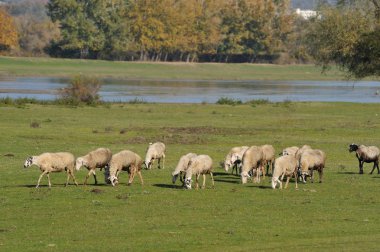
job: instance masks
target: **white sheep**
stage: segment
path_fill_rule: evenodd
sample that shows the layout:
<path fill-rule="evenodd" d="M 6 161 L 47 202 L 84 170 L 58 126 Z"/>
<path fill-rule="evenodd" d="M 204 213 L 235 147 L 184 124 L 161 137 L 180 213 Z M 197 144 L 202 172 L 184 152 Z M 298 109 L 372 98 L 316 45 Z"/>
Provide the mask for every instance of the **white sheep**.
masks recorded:
<path fill-rule="evenodd" d="M 36 187 L 37 189 L 39 186 L 42 178 L 46 173 L 47 179 L 48 177 L 49 188 L 51 187 L 51 183 L 49 174 L 52 172 L 58 172 L 67 171 L 67 180 L 65 186 L 67 186 L 69 181 L 70 175 L 77 186 L 78 184 L 74 175 L 75 158 L 73 154 L 66 152 L 59 152 L 57 153 L 44 153 L 38 156 L 31 156 L 27 158 L 24 164 L 24 168 L 30 167 L 31 165 L 35 165 L 39 167 L 42 173 L 39 178 Z"/>
<path fill-rule="evenodd" d="M 265 178 L 265 174 L 268 173 L 268 169 L 271 169 L 272 174 L 273 173 L 273 169 L 275 158 L 275 150 L 273 146 L 271 145 L 263 145 L 259 147 L 262 149 L 263 156 L 262 161 L 262 173 L 264 178 Z"/>
<path fill-rule="evenodd" d="M 305 182 L 305 176 L 308 175 L 311 177 L 311 182 L 314 182 L 313 173 L 314 170 L 317 170 L 319 174 L 319 182 L 322 183 L 323 172 L 324 166 L 325 168 L 326 155 L 322 150 L 314 149 L 306 149 L 308 150 L 304 150 L 300 159 L 301 175 L 303 179 L 304 184 Z"/>
<path fill-rule="evenodd" d="M 203 183 L 202 188 L 205 188 L 205 181 L 206 177 L 205 174 L 210 174 L 212 182 L 212 187 L 214 187 L 214 182 L 212 170 L 213 168 L 213 162 L 210 156 L 206 155 L 199 155 L 192 159 L 191 160 L 190 164 L 186 172 L 185 181 L 185 186 L 187 189 L 191 189 L 192 175 L 194 174 L 196 178 L 196 184 L 195 188 L 198 189 L 199 185 L 198 184 L 199 178 L 202 173 L 203 177 Z"/>
<path fill-rule="evenodd" d="M 143 179 L 141 174 L 142 162 L 141 157 L 137 154 L 131 151 L 127 150 L 123 150 L 118 153 L 114 154 L 111 159 L 109 165 L 106 169 L 109 175 L 109 179 L 113 187 L 118 184 L 118 178 L 119 174 L 122 170 L 128 172 L 129 178 L 128 185 L 132 185 L 131 184 L 137 172 L 140 178 L 142 186 L 143 184 Z"/>
<path fill-rule="evenodd" d="M 363 174 L 363 166 L 364 162 L 369 163 L 373 162 L 374 163 L 373 168 L 370 173 L 371 175 L 376 167 L 380 175 L 379 164 L 380 151 L 379 148 L 375 146 L 371 146 L 359 145 L 352 143 L 349 147 L 349 151 L 352 152 L 356 151 L 356 156 L 359 162 L 359 174 Z"/>
<path fill-rule="evenodd" d="M 241 166 L 242 157 L 244 153 L 249 147 L 247 146 L 243 146 L 239 147 L 233 147 L 228 153 L 225 158 L 224 164 L 224 168 L 227 173 L 230 167 L 232 167 L 232 175 L 235 168 L 236 170 L 236 174 L 238 174 L 238 166 Z"/>
<path fill-rule="evenodd" d="M 193 153 L 189 153 L 187 154 L 182 156 L 179 161 L 175 169 L 172 173 L 172 180 L 173 184 L 175 184 L 177 177 L 180 176 L 180 180 L 184 185 L 184 178 L 182 177 L 182 173 L 186 173 L 187 170 L 190 164 L 191 160 L 197 156 L 197 154 Z"/>
<path fill-rule="evenodd" d="M 97 180 L 95 171 L 97 167 L 98 168 L 102 169 L 109 165 L 109 163 L 112 157 L 112 152 L 107 148 L 99 148 L 95 150 L 90 152 L 86 155 L 81 157 L 76 158 L 76 170 L 78 171 L 82 166 L 86 167 L 89 171 L 85 179 L 84 184 L 85 186 L 90 175 L 92 173 L 95 181 L 95 184 L 97 184 Z"/>
<path fill-rule="evenodd" d="M 165 151 L 166 148 L 164 143 L 160 142 L 155 142 L 157 143 L 150 144 L 147 150 L 145 160 L 145 165 L 147 169 L 151 169 L 151 168 L 153 164 L 154 160 L 158 159 L 158 168 L 160 168 L 160 163 L 162 158 L 163 164 L 163 168 L 164 170 Z"/>
<path fill-rule="evenodd" d="M 288 147 L 284 149 L 283 150 L 281 155 L 293 155 L 295 157 L 297 152 L 299 149 L 299 147 L 295 146 L 291 146 L 293 147 Z"/>
<path fill-rule="evenodd" d="M 309 145 L 303 145 L 302 147 L 298 149 L 295 155 L 297 160 L 301 160 L 300 159 L 304 151 L 312 149 Z"/>
<path fill-rule="evenodd" d="M 280 189 L 282 189 L 282 183 L 284 176 L 287 176 L 287 180 L 285 186 L 285 190 L 287 187 L 290 179 L 293 175 L 295 177 L 295 181 L 296 189 L 298 189 L 297 178 L 297 174 L 298 162 L 294 155 L 286 155 L 276 158 L 272 177 L 272 188 L 275 189 L 278 182 L 280 185 Z"/>
<path fill-rule="evenodd" d="M 242 167 L 241 178 L 242 184 L 248 183 L 247 182 L 248 177 L 250 177 L 249 172 L 252 171 L 256 174 L 256 181 L 259 182 L 260 180 L 260 173 L 262 164 L 263 156 L 262 150 L 260 147 L 256 146 L 252 146 L 246 150 L 243 156 L 242 163 Z"/>

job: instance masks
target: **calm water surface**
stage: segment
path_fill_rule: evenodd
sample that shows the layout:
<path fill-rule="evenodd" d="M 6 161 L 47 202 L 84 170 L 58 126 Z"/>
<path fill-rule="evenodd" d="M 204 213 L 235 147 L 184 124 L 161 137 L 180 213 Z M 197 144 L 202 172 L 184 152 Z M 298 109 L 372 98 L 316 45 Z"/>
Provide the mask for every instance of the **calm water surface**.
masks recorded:
<path fill-rule="evenodd" d="M 117 80 L 107 79 L 102 82 L 100 93 L 102 101 L 117 101 L 126 102 L 137 99 L 148 102 L 167 103 L 215 103 L 220 97 L 226 97 L 246 101 L 254 99 L 266 99 L 273 102 L 277 102 L 286 100 L 295 101 L 329 101 L 350 102 L 373 103 L 380 102 L 380 81 L 361 81 L 357 82 L 337 81 L 189 81 L 184 80 L 176 81 L 171 80 L 165 81 Z M 16 79 L 0 80 L 0 98 L 8 97 L 15 98 L 27 97 L 43 100 L 52 100 L 57 98 L 57 90 L 66 87 L 69 80 L 60 78 L 14 78 Z"/>

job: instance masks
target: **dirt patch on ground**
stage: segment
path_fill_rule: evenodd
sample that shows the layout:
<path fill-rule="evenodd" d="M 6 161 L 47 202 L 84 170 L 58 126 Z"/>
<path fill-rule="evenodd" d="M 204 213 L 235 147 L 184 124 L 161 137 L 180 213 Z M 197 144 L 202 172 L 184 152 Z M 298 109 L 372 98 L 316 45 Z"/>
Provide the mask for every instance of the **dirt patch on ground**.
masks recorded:
<path fill-rule="evenodd" d="M 199 126 L 197 127 L 164 127 L 160 128 L 159 134 L 152 136 L 139 136 L 131 137 L 127 139 L 122 141 L 123 144 L 147 144 L 145 143 L 160 141 L 166 144 L 207 144 L 212 137 L 212 136 L 219 135 L 225 136 L 234 135 L 252 135 L 252 133 L 257 131 L 248 130 L 243 128 L 223 128 L 208 126 Z M 131 129 L 128 129 L 128 131 L 132 131 L 141 132 L 147 131 L 147 129 L 139 128 L 135 128 Z"/>
<path fill-rule="evenodd" d="M 202 135 L 208 134 L 217 135 L 228 134 L 236 131 L 235 130 L 235 129 L 224 128 L 220 128 L 208 126 L 204 126 L 200 127 L 165 127 L 161 129 L 164 131 L 174 134 L 197 134 L 195 135 L 204 134 Z"/>
<path fill-rule="evenodd" d="M 207 142 L 205 138 L 197 135 L 189 134 L 182 134 L 184 135 L 176 134 L 170 134 L 160 135 L 156 137 L 143 137 L 139 136 L 130 138 L 122 142 L 125 144 L 144 144 L 152 142 L 160 141 L 165 143 L 166 144 L 204 144 Z"/>

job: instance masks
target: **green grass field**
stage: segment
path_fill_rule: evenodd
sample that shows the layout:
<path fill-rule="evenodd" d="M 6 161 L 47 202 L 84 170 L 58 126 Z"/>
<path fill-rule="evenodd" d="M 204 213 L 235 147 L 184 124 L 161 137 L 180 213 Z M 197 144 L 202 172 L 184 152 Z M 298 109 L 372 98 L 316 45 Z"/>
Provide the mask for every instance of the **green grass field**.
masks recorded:
<path fill-rule="evenodd" d="M 379 146 L 380 132 L 380 104 L 324 103 L 287 103 L 233 106 L 204 104 L 117 104 L 94 107 L 71 107 L 47 105 L 0 106 L 0 143 L 0 251 L 255 251 L 259 250 L 282 251 L 377 251 L 380 234 L 378 213 L 380 204 L 379 189 L 380 175 L 367 175 L 373 166 L 365 163 L 365 175 L 359 175 L 356 157 L 348 152 L 348 145 L 353 142 Z M 51 174 L 53 187 L 49 190 L 45 177 L 39 189 L 34 189 L 40 172 L 37 167 L 22 168 L 26 157 L 44 152 L 69 151 L 79 156 L 101 146 L 110 148 L 114 153 L 129 148 L 144 157 L 148 142 L 163 141 L 167 147 L 165 169 L 142 170 L 145 185 L 141 186 L 138 176 L 130 187 L 126 186 L 128 179 L 127 173 L 120 174 L 120 184 L 114 188 L 103 183 L 103 174 L 98 170 L 99 185 L 94 187 L 92 176 L 88 186 L 70 184 L 65 188 L 66 175 L 62 173 Z M 271 190 L 268 178 L 259 184 L 240 184 L 239 177 L 224 172 L 219 164 L 231 147 L 243 145 L 260 145 L 268 143 L 273 145 L 278 153 L 286 146 L 309 144 L 328 153 L 323 184 L 300 184 L 296 191 L 292 182 L 286 190 Z M 215 188 L 211 190 L 209 176 L 204 190 L 185 190 L 171 183 L 171 175 L 181 155 L 190 152 L 211 155 L 215 164 Z M 87 171 L 82 168 L 76 175 L 78 182 L 83 183 Z"/>
<path fill-rule="evenodd" d="M 195 80 L 199 79 L 208 80 L 337 80 L 344 79 L 344 75 L 334 67 L 322 75 L 321 69 L 312 65 L 287 65 L 243 64 L 223 64 L 205 63 L 197 64 L 175 63 L 124 62 L 118 62 L 95 60 L 81 60 L 45 58 L 24 58 L 0 57 L 0 76 L 43 76 L 68 77 L 79 74 L 94 76 L 101 78 L 146 79 L 188 79 Z"/>

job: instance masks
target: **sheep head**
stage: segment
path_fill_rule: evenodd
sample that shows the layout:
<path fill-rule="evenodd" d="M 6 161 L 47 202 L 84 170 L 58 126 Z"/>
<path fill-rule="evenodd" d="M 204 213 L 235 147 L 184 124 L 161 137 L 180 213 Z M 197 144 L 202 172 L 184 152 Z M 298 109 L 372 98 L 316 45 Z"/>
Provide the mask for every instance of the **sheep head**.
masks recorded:
<path fill-rule="evenodd" d="M 242 172 L 241 175 L 242 184 L 248 183 L 247 182 L 247 181 L 250 176 L 248 172 Z"/>
<path fill-rule="evenodd" d="M 227 161 L 223 162 L 224 168 L 227 173 L 230 167 L 231 167 L 231 163 L 229 162 L 225 162 Z"/>
<path fill-rule="evenodd" d="M 349 152 L 353 152 L 357 150 L 357 149 L 360 147 L 356 144 L 353 143 L 349 145 Z"/>
<path fill-rule="evenodd" d="M 149 159 L 151 160 L 147 159 L 146 159 L 144 163 L 146 167 L 146 169 L 151 169 L 152 164 L 153 160 L 153 158 Z"/>
<path fill-rule="evenodd" d="M 76 159 L 76 165 L 75 167 L 78 172 L 82 166 L 86 166 L 86 164 L 85 160 L 81 157 L 80 157 Z"/>
<path fill-rule="evenodd" d="M 29 167 L 35 163 L 35 157 L 33 156 L 31 156 L 27 158 L 24 164 L 24 168 L 28 168 Z"/>
<path fill-rule="evenodd" d="M 112 175 L 108 178 L 111 182 L 112 186 L 114 186 L 118 184 L 119 182 L 118 183 L 118 178 L 114 175 Z"/>
<path fill-rule="evenodd" d="M 187 189 L 191 189 L 192 188 L 191 185 L 192 181 L 191 178 L 186 178 L 184 182 L 185 182 L 185 188 Z"/>
<path fill-rule="evenodd" d="M 173 175 L 172 176 L 172 182 L 174 185 L 177 179 L 179 174 L 175 174 Z"/>

